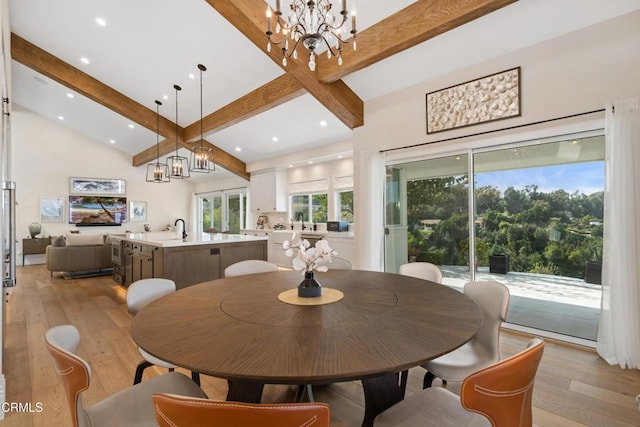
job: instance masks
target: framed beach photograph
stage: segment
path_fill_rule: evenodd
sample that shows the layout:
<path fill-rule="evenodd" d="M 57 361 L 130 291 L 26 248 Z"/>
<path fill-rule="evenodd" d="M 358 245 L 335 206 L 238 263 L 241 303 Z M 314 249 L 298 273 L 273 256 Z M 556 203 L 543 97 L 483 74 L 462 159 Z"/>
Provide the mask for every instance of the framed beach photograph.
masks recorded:
<path fill-rule="evenodd" d="M 71 178 L 70 179 L 70 194 L 93 195 L 126 195 L 126 181 L 122 179 L 85 178 Z"/>
<path fill-rule="evenodd" d="M 130 221 L 147 221 L 147 202 L 143 201 L 131 201 L 129 210 L 130 214 Z"/>
<path fill-rule="evenodd" d="M 65 203 L 64 199 L 56 198 L 40 198 L 40 222 L 57 223 L 64 222 L 64 213 Z"/>

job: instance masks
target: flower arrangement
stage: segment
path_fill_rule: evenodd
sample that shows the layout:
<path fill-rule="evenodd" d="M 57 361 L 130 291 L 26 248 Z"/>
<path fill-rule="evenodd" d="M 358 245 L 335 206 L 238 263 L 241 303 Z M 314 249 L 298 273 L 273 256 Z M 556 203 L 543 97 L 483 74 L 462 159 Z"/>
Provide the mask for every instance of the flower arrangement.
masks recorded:
<path fill-rule="evenodd" d="M 298 249 L 297 254 L 292 263 L 295 270 L 302 270 L 303 274 L 309 272 L 313 272 L 314 269 L 321 272 L 325 272 L 328 270 L 326 263 L 331 262 L 331 257 L 339 254 L 330 248 L 328 243 L 325 239 L 317 241 L 314 247 L 310 247 L 309 241 L 305 239 L 302 240 L 296 239 L 296 233 L 294 232 L 291 239 L 283 242 L 283 247 L 286 251 L 286 255 L 290 257 L 294 256 L 294 249 Z"/>

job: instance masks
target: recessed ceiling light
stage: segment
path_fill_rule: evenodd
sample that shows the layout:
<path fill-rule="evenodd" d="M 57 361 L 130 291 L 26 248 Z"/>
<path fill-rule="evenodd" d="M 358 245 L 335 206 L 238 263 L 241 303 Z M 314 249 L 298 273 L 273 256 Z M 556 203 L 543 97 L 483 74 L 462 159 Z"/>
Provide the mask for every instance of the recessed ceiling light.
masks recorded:
<path fill-rule="evenodd" d="M 239 147 L 236 147 L 235 150 L 236 152 L 240 152 L 243 150 Z"/>
<path fill-rule="evenodd" d="M 294 166 L 292 165 L 288 165 L 289 168 L 292 168 Z"/>
<path fill-rule="evenodd" d="M 168 99 L 168 95 L 163 95 L 163 99 L 167 100 Z"/>
<path fill-rule="evenodd" d="M 57 117 L 59 120 L 64 120 L 64 117 L 60 115 Z"/>
<path fill-rule="evenodd" d="M 96 17 L 95 22 L 100 26 L 105 27 L 106 25 L 106 20 L 104 18 L 100 17 Z"/>
<path fill-rule="evenodd" d="M 272 139 L 273 142 L 278 142 L 278 138 L 277 136 L 273 136 Z"/>
<path fill-rule="evenodd" d="M 578 144 L 578 141 L 576 140 L 572 140 L 571 143 L 574 144 Z"/>
<path fill-rule="evenodd" d="M 72 99 L 74 98 L 74 94 L 72 93 L 67 93 L 66 95 L 67 97 Z"/>
<path fill-rule="evenodd" d="M 131 129 L 134 129 L 136 127 L 132 124 L 130 124 L 127 126 Z"/>
<path fill-rule="evenodd" d="M 111 139 L 108 141 L 112 144 L 115 144 L 117 142 L 115 140 Z"/>
<path fill-rule="evenodd" d="M 89 59 L 85 57 L 81 57 L 80 60 L 81 62 L 85 64 L 89 64 L 90 63 Z"/>
<path fill-rule="evenodd" d="M 195 75 L 193 73 L 189 73 L 188 77 L 191 79 L 195 79 Z"/>
<path fill-rule="evenodd" d="M 338 158 L 341 159 L 343 158 L 343 155 L 338 155 Z"/>
<path fill-rule="evenodd" d="M 460 156 L 456 156 L 455 158 L 456 160 L 460 160 L 461 159 Z"/>
<path fill-rule="evenodd" d="M 309 160 L 311 161 L 308 161 L 308 164 L 313 164 L 313 161 Z"/>
<path fill-rule="evenodd" d="M 325 120 L 321 120 L 320 122 L 320 126 L 325 127 L 327 126 L 327 122 Z"/>

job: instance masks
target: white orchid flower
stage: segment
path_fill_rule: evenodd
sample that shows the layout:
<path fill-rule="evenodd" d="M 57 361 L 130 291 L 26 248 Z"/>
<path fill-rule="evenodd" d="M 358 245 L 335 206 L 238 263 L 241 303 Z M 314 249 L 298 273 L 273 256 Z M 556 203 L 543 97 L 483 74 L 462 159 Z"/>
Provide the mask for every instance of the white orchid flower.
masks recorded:
<path fill-rule="evenodd" d="M 292 265 L 295 270 L 302 270 L 302 273 L 311 272 L 315 269 L 320 272 L 324 272 L 328 271 L 328 267 L 324 264 L 331 261 L 331 255 L 337 255 L 337 252 L 332 250 L 329 246 L 328 240 L 321 240 L 315 243 L 315 247 L 310 247 L 310 242 L 305 239 L 301 241 L 296 241 L 296 234 L 294 231 L 291 241 L 287 240 L 283 243 L 283 247 L 287 256 L 290 257 L 294 256 L 294 249 L 299 250 L 292 261 Z M 322 261 L 323 265 L 317 265 Z"/>

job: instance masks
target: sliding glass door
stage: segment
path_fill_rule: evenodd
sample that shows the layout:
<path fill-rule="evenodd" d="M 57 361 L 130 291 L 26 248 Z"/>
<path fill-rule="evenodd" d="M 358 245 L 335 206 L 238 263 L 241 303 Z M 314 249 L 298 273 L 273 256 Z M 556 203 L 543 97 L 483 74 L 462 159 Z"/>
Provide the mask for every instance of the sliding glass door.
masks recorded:
<path fill-rule="evenodd" d="M 600 279 L 602 252 L 604 171 L 604 137 L 598 135 L 580 138 L 563 138 L 475 150 L 445 157 L 388 166 L 386 200 L 386 271 L 396 272 L 399 265 L 406 262 L 425 261 L 438 265 L 443 272 L 445 284 L 460 289 L 468 280 L 498 280 L 510 287 L 511 299 L 508 321 L 512 324 L 595 341 L 601 296 Z M 468 181 L 472 172 L 473 182 Z"/>

